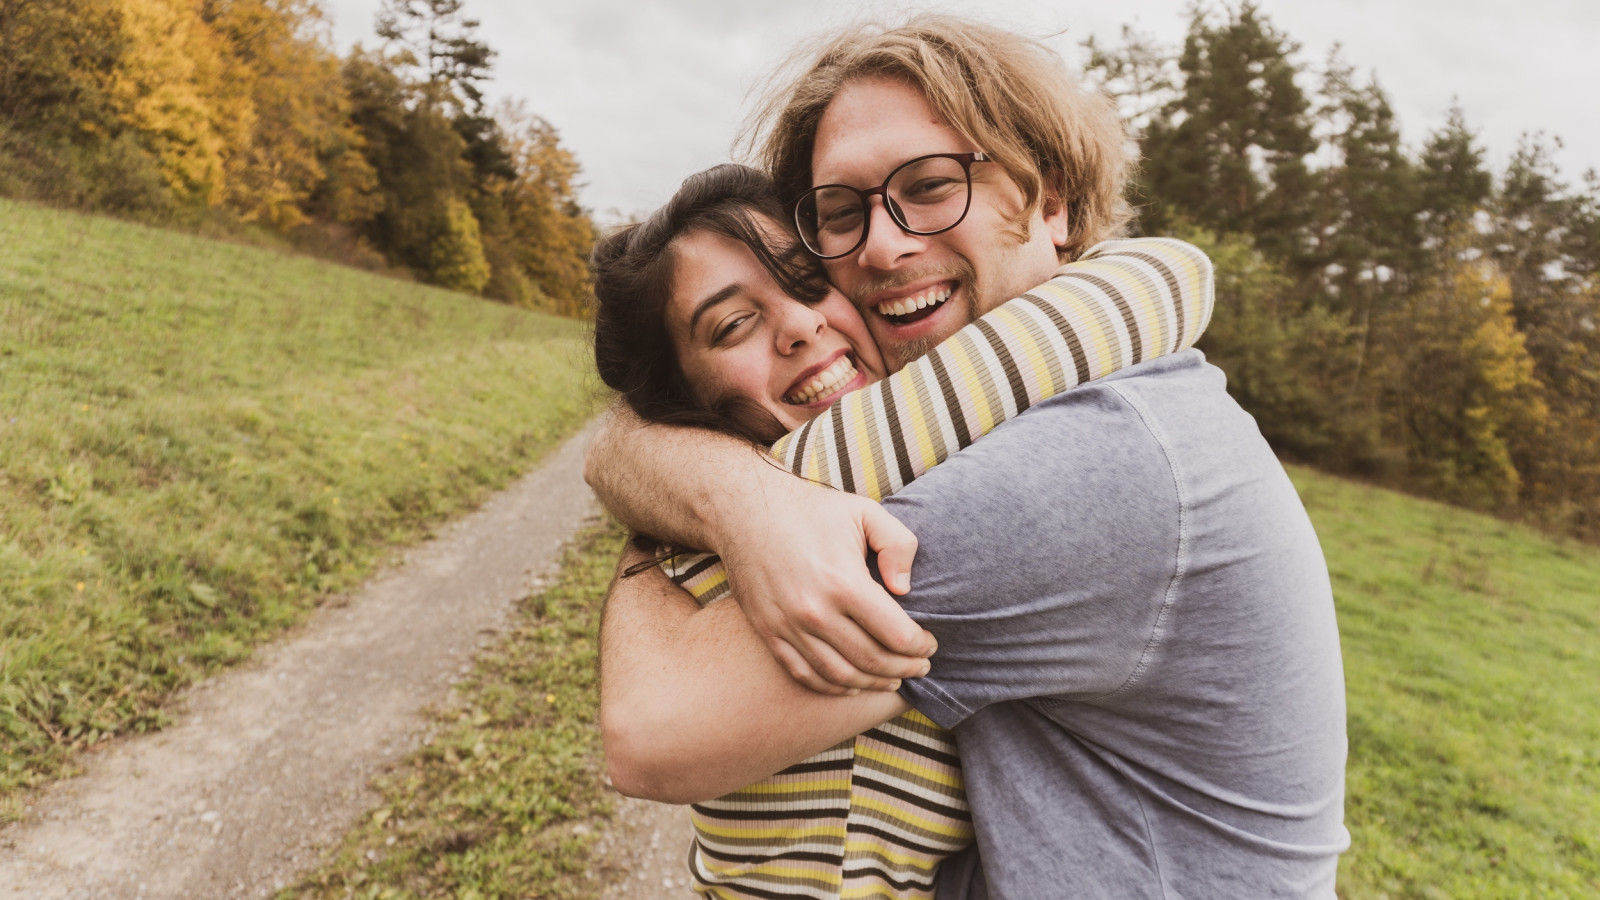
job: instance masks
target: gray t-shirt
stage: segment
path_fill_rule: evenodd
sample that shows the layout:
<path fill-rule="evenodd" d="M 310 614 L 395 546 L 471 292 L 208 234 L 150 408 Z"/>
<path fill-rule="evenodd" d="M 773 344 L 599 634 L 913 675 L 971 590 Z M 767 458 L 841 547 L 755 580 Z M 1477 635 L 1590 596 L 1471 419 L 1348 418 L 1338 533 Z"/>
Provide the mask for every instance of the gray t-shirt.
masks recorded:
<path fill-rule="evenodd" d="M 1193 350 L 1141 365 L 1039 404 L 884 501 L 920 538 L 907 610 L 940 640 L 930 676 L 906 682 L 901 692 L 917 709 L 956 733 L 978 834 L 976 849 L 945 864 L 940 898 L 1187 898 L 1332 897 L 1337 857 L 1349 845 L 1342 819 L 1346 735 L 1342 668 L 1330 585 L 1319 544 L 1294 488 L 1250 417 L 1225 393 L 1222 373 Z"/>

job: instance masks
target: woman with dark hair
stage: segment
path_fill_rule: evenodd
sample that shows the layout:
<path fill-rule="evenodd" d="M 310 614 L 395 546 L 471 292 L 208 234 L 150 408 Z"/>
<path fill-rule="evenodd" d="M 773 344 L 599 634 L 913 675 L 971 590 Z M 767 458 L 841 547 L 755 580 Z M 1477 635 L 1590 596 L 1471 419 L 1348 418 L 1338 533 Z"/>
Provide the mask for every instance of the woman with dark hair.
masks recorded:
<path fill-rule="evenodd" d="M 596 302 L 594 334 L 597 370 L 642 420 L 711 428 L 764 445 L 816 417 L 838 398 L 885 377 L 884 363 L 857 309 L 825 280 L 820 266 L 789 229 L 769 178 L 755 170 L 730 163 L 696 174 L 654 216 L 602 239 L 593 254 Z M 697 804 L 691 809 L 696 831 L 691 867 L 696 890 L 716 898 L 791 896 L 931 897 L 937 862 L 971 843 L 972 833 L 952 740 L 914 711 L 863 736 L 889 750 L 890 759 L 864 762 L 884 772 L 916 770 L 928 797 L 882 804 L 861 795 L 856 742 L 834 748 L 718 800 Z M 869 816 L 890 827 L 862 830 L 862 803 L 870 804 Z M 905 734 L 884 743 L 896 727 Z"/>

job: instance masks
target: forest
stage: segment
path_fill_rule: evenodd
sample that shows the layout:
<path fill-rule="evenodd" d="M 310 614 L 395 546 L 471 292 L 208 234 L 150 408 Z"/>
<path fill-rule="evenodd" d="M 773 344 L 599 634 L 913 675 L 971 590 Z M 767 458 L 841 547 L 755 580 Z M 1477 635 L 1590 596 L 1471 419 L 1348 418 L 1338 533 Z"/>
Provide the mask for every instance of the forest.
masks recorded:
<path fill-rule="evenodd" d="M 263 232 L 305 251 L 530 308 L 577 316 L 586 309 L 588 252 L 596 232 L 574 193 L 579 164 L 550 125 L 515 102 L 486 109 L 483 87 L 492 74 L 495 56 L 458 0 L 389 0 L 377 17 L 374 47 L 337 55 L 315 0 L 0 0 L 0 195 L 215 233 Z"/>
<path fill-rule="evenodd" d="M 1167 47 L 1129 28 L 1115 44 L 1087 43 L 1088 76 L 1118 99 L 1141 165 L 1133 190 L 1137 233 L 1179 235 L 1204 245 L 1219 266 L 1219 311 L 1201 347 L 1228 373 L 1232 390 L 1283 457 L 1593 540 L 1600 539 L 1600 175 L 1569 178 L 1553 160 L 1558 138 L 1530 133 L 1498 170 L 1460 109 L 1416 146 L 1408 146 L 1376 73 L 1356 73 L 1335 48 L 1317 65 L 1255 6 L 1194 7 L 1182 46 Z M 587 254 L 598 231 L 576 196 L 579 164 L 550 125 L 516 102 L 486 108 L 484 90 L 496 58 L 459 0 L 386 0 L 371 45 L 336 54 L 315 0 L 0 0 L 0 195 L 221 234 L 255 230 L 327 258 L 571 317 L 587 312 Z"/>
<path fill-rule="evenodd" d="M 1142 159 L 1134 193 L 1138 232 L 1184 236 L 1208 248 L 1218 268 L 1217 313 L 1200 347 L 1228 374 L 1230 391 L 1252 413 L 1280 456 L 1594 540 L 1600 534 L 1600 178 L 1592 169 L 1574 185 L 1552 160 L 1558 138 L 1526 134 L 1498 172 L 1459 107 L 1416 148 L 1407 146 L 1377 73 L 1358 74 L 1333 47 L 1320 67 L 1303 64 L 1299 45 L 1248 3 L 1221 12 L 1195 8 L 1182 47 L 1166 47 L 1129 28 L 1115 45 L 1086 44 L 1090 75 L 1119 101 Z"/>

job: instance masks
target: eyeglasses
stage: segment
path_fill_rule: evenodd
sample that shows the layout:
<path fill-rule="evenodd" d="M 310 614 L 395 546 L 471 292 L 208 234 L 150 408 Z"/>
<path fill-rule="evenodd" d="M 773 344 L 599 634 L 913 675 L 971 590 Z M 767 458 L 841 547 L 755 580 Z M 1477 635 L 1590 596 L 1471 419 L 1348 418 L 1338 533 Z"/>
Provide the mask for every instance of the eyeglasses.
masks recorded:
<path fill-rule="evenodd" d="M 871 219 L 870 197 L 881 194 L 889 215 L 900 228 L 910 234 L 924 236 L 951 230 L 965 218 L 971 203 L 971 164 L 992 160 L 982 152 L 927 155 L 910 160 L 893 170 L 881 186 L 864 191 L 847 185 L 831 184 L 815 187 L 803 194 L 795 204 L 795 222 L 806 248 L 820 259 L 835 259 L 854 252 L 865 243 Z"/>

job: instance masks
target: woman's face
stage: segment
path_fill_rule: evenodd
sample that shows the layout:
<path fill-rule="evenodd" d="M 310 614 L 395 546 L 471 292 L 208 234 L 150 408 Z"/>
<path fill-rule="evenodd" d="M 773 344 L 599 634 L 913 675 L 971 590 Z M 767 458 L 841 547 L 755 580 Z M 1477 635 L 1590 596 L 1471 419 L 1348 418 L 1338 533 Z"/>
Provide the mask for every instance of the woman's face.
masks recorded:
<path fill-rule="evenodd" d="M 842 294 L 832 289 L 816 304 L 803 303 L 782 291 L 749 248 L 735 239 L 696 230 L 675 239 L 672 249 L 677 258 L 666 314 L 667 327 L 675 345 L 682 370 L 702 403 L 710 404 L 733 395 L 756 401 L 790 430 L 810 420 L 844 394 L 884 377 L 885 372 L 881 357 L 858 312 Z"/>

